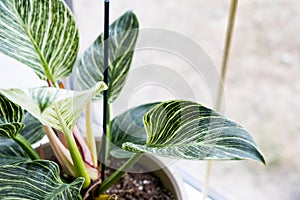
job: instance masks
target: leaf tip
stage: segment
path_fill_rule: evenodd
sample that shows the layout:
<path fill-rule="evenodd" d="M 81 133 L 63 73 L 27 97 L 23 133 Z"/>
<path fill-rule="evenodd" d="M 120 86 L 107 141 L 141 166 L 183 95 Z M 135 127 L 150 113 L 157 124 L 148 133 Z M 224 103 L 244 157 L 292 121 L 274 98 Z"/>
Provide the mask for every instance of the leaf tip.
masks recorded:
<path fill-rule="evenodd" d="M 266 159 L 264 155 L 259 151 L 259 153 L 260 157 L 258 161 L 262 163 L 263 164 L 265 165 L 263 166 L 267 166 L 268 164 Z"/>

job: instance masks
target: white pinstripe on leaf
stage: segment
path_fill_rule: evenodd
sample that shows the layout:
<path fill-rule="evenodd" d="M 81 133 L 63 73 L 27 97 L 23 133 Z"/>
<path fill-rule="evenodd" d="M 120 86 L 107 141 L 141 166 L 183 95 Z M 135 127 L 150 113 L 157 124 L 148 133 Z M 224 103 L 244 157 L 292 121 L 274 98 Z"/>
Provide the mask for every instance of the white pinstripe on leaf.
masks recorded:
<path fill-rule="evenodd" d="M 46 87 L 27 89 L 6 89 L 0 90 L 0 92 L 13 102 L 19 105 L 30 113 L 36 118 L 44 125 L 52 127 L 60 131 L 65 132 L 61 126 L 61 122 L 59 116 L 61 117 L 66 126 L 69 131 L 72 131 L 77 120 L 80 116 L 81 112 L 88 102 L 98 93 L 106 89 L 106 85 L 102 82 L 98 82 L 94 87 L 88 90 L 80 91 L 75 91 Z"/>
<path fill-rule="evenodd" d="M 78 196 L 84 180 L 83 178 L 77 178 L 74 182 L 70 183 L 64 183 L 60 178 L 59 166 L 55 163 L 50 161 L 44 161 L 40 160 L 40 161 L 17 163 L 19 164 L 2 166 L 0 168 L 0 199 L 3 200 L 13 199 L 16 200 L 25 200 L 23 199 L 32 200 L 42 199 L 61 200 L 71 200 L 80 199 Z"/>
<path fill-rule="evenodd" d="M 9 138 L 13 138 L 24 128 L 24 124 L 22 122 L 24 116 L 24 112 L 21 107 L 17 105 L 10 101 L 10 100 L 0 93 L 0 136 L 3 137 Z"/>
<path fill-rule="evenodd" d="M 228 160 L 253 159 L 265 163 L 264 157 L 261 154 L 252 137 L 243 127 L 219 114 L 212 110 L 194 102 L 179 100 L 172 100 L 160 104 L 156 106 L 144 115 L 144 123 L 147 134 L 147 142 L 144 144 L 137 144 L 130 142 L 123 144 L 123 148 L 128 151 L 143 153 L 152 153 L 160 156 L 176 158 L 180 159 L 197 160 L 213 159 Z"/>
<path fill-rule="evenodd" d="M 23 63 L 32 68 L 39 77 L 44 80 L 51 77 L 55 80 L 59 80 L 68 76 L 72 71 L 73 65 L 77 56 L 79 39 L 78 31 L 71 12 L 63 0 L 0 0 L 0 52 L 13 58 Z"/>
<path fill-rule="evenodd" d="M 131 64 L 134 52 L 135 44 L 137 39 L 139 26 L 138 21 L 134 13 L 129 11 L 127 12 L 113 23 L 110 27 L 110 37 L 107 41 L 109 46 L 109 83 L 108 87 L 109 95 L 109 101 L 112 102 L 117 98 L 123 87 Z M 104 77 L 103 76 L 105 66 L 103 62 L 104 54 L 104 36 L 102 33 L 89 48 L 85 52 L 81 59 L 77 68 L 77 81 L 79 88 L 83 89 L 87 89 L 99 81 L 103 81 Z M 95 99 L 101 98 L 101 94 L 98 94 Z"/>
<path fill-rule="evenodd" d="M 127 158 L 132 156 L 132 153 L 122 150 L 122 144 L 126 142 L 131 142 L 137 144 L 144 144 L 146 141 L 146 132 L 143 123 L 143 115 L 159 103 L 157 102 L 155 103 L 151 103 L 138 106 L 130 109 L 122 114 L 117 116 L 112 120 L 111 125 L 111 131 L 113 136 L 111 140 L 112 144 L 112 149 L 110 152 L 114 157 L 121 158 Z"/>

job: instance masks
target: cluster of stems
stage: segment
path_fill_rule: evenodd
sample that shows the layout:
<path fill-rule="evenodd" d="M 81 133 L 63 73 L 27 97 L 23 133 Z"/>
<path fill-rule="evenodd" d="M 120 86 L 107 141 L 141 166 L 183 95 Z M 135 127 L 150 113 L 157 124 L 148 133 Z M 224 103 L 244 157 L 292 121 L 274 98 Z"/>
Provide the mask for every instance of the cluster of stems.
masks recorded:
<path fill-rule="evenodd" d="M 110 92 L 109 81 L 109 69 L 108 71 L 109 61 L 108 49 L 109 47 L 108 43 L 109 33 L 109 1 L 105 0 L 104 35 L 104 64 L 105 68 L 104 73 L 104 81 L 108 86 L 108 90 L 104 91 L 103 106 L 103 134 L 101 146 L 101 165 L 99 170 L 101 171 L 101 178 L 102 182 L 99 187 L 95 190 L 96 195 L 100 195 L 108 189 L 119 180 L 130 167 L 136 163 L 141 156 L 141 154 L 136 154 L 130 158 L 127 162 L 106 179 L 105 174 L 105 166 L 108 160 L 110 147 L 109 146 L 112 137 L 111 132 L 110 109 L 109 96 Z M 73 134 L 73 130 L 68 129 L 65 122 L 60 114 L 58 106 L 56 104 L 55 111 L 56 109 L 56 114 L 63 132 L 64 137 L 74 165 L 75 173 L 75 177 L 83 177 L 85 181 L 82 188 L 88 188 L 91 184 L 91 180 L 89 177 L 82 157 Z M 86 123 L 87 141 L 87 145 L 92 155 L 92 161 L 95 167 L 98 165 L 98 155 L 97 155 L 95 139 L 92 133 L 91 126 L 92 121 L 91 116 L 90 103 L 86 107 Z M 39 156 L 30 144 L 22 135 L 18 134 L 14 139 L 27 153 L 32 160 L 37 160 L 41 158 Z M 52 76 L 50 72 L 46 73 L 48 77 L 47 82 L 49 87 L 62 88 L 63 86 L 57 83 L 53 76 Z"/>

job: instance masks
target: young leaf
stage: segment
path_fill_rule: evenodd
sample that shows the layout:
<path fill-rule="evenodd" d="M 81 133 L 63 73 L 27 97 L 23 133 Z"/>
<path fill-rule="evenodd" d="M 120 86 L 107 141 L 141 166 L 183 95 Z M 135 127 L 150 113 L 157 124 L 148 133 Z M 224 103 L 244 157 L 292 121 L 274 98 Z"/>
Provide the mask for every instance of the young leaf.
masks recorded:
<path fill-rule="evenodd" d="M 81 111 L 85 106 L 92 98 L 96 94 L 107 88 L 103 82 L 99 82 L 92 88 L 88 90 L 82 91 L 75 91 L 46 87 L 27 89 L 10 89 L 0 90 L 0 93 L 4 94 L 8 99 L 22 107 L 30 113 L 36 118 L 44 125 L 52 127 L 60 131 L 65 132 L 61 126 L 61 121 L 65 122 L 66 128 L 70 131 L 72 131 L 77 120 L 80 116 Z"/>
<path fill-rule="evenodd" d="M 15 165 L 8 165 L 0 167 L 0 199 L 6 200 L 7 199 L 21 200 L 22 199 L 30 199 L 34 200 L 39 199 L 79 199 L 80 192 L 84 179 L 80 178 L 69 184 L 63 182 L 60 178 L 59 166 L 55 163 L 50 161 L 35 161 L 33 162 L 29 162 L 19 163 Z"/>
<path fill-rule="evenodd" d="M 0 52 L 1 52 L 31 67 L 40 78 L 44 80 L 48 78 L 52 81 L 58 80 L 67 77 L 72 71 L 73 65 L 76 59 L 78 51 L 79 37 L 72 14 L 68 7 L 63 0 L 50 0 L 46 1 L 34 0 L 25 0 L 21 1 L 7 0 L 2 0 L 0 3 Z"/>
<path fill-rule="evenodd" d="M 22 122 L 24 114 L 24 112 L 21 107 L 8 100 L 4 95 L 0 94 L 0 136 L 2 137 L 13 138 L 23 129 L 24 125 Z"/>
<path fill-rule="evenodd" d="M 110 37 L 107 41 L 109 46 L 109 78 L 110 82 L 108 92 L 109 90 L 109 101 L 112 102 L 116 99 L 123 87 L 132 61 L 135 46 L 138 34 L 138 30 L 139 26 L 138 21 L 134 13 L 129 11 L 127 12 L 113 23 L 110 27 Z M 88 89 L 97 82 L 103 80 L 103 76 L 105 66 L 103 62 L 104 50 L 104 36 L 102 33 L 89 48 L 84 54 L 80 60 L 79 65 L 77 68 L 77 80 L 79 88 L 84 89 Z M 98 94 L 95 98 L 100 98 L 102 94 Z"/>
<path fill-rule="evenodd" d="M 147 152 L 161 156 L 193 160 L 214 159 L 230 159 L 234 160 L 245 159 L 253 159 L 265 163 L 264 157 L 262 156 L 250 134 L 241 126 L 234 122 L 227 119 L 214 111 L 203 106 L 197 103 L 187 101 L 175 100 L 171 100 L 158 105 L 144 115 L 144 123 L 148 136 L 146 144 L 142 145 L 128 142 L 123 144 L 123 148 L 128 151 L 142 153 Z"/>
<path fill-rule="evenodd" d="M 131 142 L 137 144 L 145 144 L 146 140 L 146 133 L 143 122 L 143 115 L 159 103 L 149 103 L 132 108 L 118 116 L 113 119 L 111 123 L 111 131 L 114 136 L 111 141 L 115 145 L 112 145 L 112 149 L 110 153 L 115 157 L 120 158 L 127 158 L 132 156 L 132 153 L 122 150 L 122 144 L 126 142 Z"/>

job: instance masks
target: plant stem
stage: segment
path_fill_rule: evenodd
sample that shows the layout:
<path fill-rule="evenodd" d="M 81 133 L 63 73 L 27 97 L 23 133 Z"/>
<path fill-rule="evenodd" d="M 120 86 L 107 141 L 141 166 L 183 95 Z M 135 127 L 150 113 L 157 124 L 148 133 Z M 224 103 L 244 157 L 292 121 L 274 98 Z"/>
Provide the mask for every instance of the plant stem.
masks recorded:
<path fill-rule="evenodd" d="M 109 177 L 103 182 L 101 183 L 100 187 L 96 192 L 97 195 L 99 195 L 106 191 L 108 189 L 114 184 L 126 173 L 128 169 L 136 163 L 142 155 L 143 154 L 136 154 L 133 156 L 116 171 Z"/>
<path fill-rule="evenodd" d="M 68 149 L 71 155 L 72 160 L 74 165 L 75 172 L 77 177 L 81 177 L 85 178 L 85 181 L 83 185 L 83 188 L 87 188 L 91 183 L 91 181 L 88 175 L 82 158 L 75 139 L 72 130 L 69 130 L 66 125 L 64 120 L 62 118 L 57 105 L 55 105 L 55 110 L 61 126 L 63 130 L 63 133 L 67 143 Z M 49 78 L 48 77 L 47 82 L 49 87 L 52 87 L 64 89 L 64 85 L 60 83 L 58 87 L 56 83 L 56 82 Z"/>
<path fill-rule="evenodd" d="M 21 146 L 24 151 L 25 149 L 25 151 L 33 161 L 34 160 L 40 159 L 39 155 L 37 153 L 32 147 L 30 143 L 20 134 L 17 134 L 16 137 L 13 138 L 16 143 L 20 146 Z"/>
<path fill-rule="evenodd" d="M 208 191 L 209 181 L 211 175 L 212 165 L 212 161 L 210 160 L 208 161 L 207 162 L 206 167 L 205 176 L 202 195 L 203 195 L 203 199 L 206 199 L 208 195 Z"/>
<path fill-rule="evenodd" d="M 73 162 L 71 156 L 69 159 L 69 153 L 68 149 L 64 145 L 57 136 L 52 127 L 46 126 L 44 124 L 44 129 L 48 138 L 49 142 L 54 153 L 57 158 L 58 162 L 66 168 L 66 172 L 75 177 L 76 176 L 74 167 Z"/>
<path fill-rule="evenodd" d="M 85 178 L 85 181 L 83 185 L 83 188 L 87 188 L 90 185 L 91 181 L 88 175 L 82 158 L 80 152 L 78 148 L 74 137 L 71 130 L 68 129 L 63 119 L 62 118 L 57 105 L 55 107 L 56 113 L 58 118 L 65 137 L 67 143 L 68 149 L 70 152 L 73 162 L 75 170 L 76 176 Z"/>
<path fill-rule="evenodd" d="M 109 158 L 110 144 L 111 138 L 112 140 L 111 131 L 111 127 L 110 112 L 110 103 L 108 103 L 107 108 L 107 116 L 106 131 L 106 157 L 105 164 Z"/>
<path fill-rule="evenodd" d="M 63 130 L 63 133 L 67 143 L 68 149 L 71 155 L 74 166 L 75 172 L 77 177 L 81 177 L 85 178 L 85 183 L 84 181 L 83 187 L 84 189 L 90 186 L 91 182 L 90 178 L 89 177 L 79 150 L 75 139 L 72 130 L 69 130 L 66 125 L 64 120 L 63 120 L 58 108 L 57 103 L 55 106 L 55 110 L 61 126 Z M 62 88 L 64 88 L 64 84 L 61 84 L 57 87 L 57 85 L 55 81 L 49 78 L 47 79 L 48 85 L 49 87 Z"/>
<path fill-rule="evenodd" d="M 220 112 L 221 108 L 221 104 L 223 97 L 224 88 L 223 87 L 225 82 L 227 69 L 228 69 L 228 63 L 230 52 L 234 27 L 236 15 L 238 4 L 238 0 L 231 0 L 227 27 L 225 40 L 221 69 L 221 77 L 219 80 L 218 90 L 215 107 L 216 111 Z M 208 189 L 209 181 L 211 175 L 212 161 L 208 161 L 207 163 L 205 177 L 203 191 L 203 199 L 206 199 L 208 193 Z"/>
<path fill-rule="evenodd" d="M 105 179 L 105 165 L 107 161 L 107 158 L 109 149 L 107 145 L 109 142 L 109 138 L 107 138 L 107 131 L 108 123 L 110 122 L 109 115 L 110 117 L 109 104 L 109 88 L 108 86 L 108 90 L 105 90 L 103 96 L 103 132 L 101 150 L 101 161 L 102 159 L 101 168 L 101 177 L 102 183 Z M 104 80 L 103 80 L 105 84 L 109 86 L 109 68 L 108 70 L 109 62 L 108 48 L 109 28 L 109 0 L 105 0 L 104 3 L 104 32 Z"/>
<path fill-rule="evenodd" d="M 77 145 L 72 133 L 73 132 L 68 132 L 70 133 L 66 133 L 65 136 L 67 144 L 69 150 L 74 164 L 75 172 L 77 177 L 83 177 L 85 178 L 85 182 L 84 183 L 83 188 L 87 188 L 90 185 L 91 181 L 88 175 L 83 161 L 80 153 L 77 147 Z"/>
<path fill-rule="evenodd" d="M 87 145 L 91 153 L 93 164 L 94 166 L 98 166 L 96 143 L 95 140 L 92 130 L 92 124 L 90 103 L 88 103 L 86 107 L 86 137 L 87 135 L 86 141 L 87 139 Z"/>

